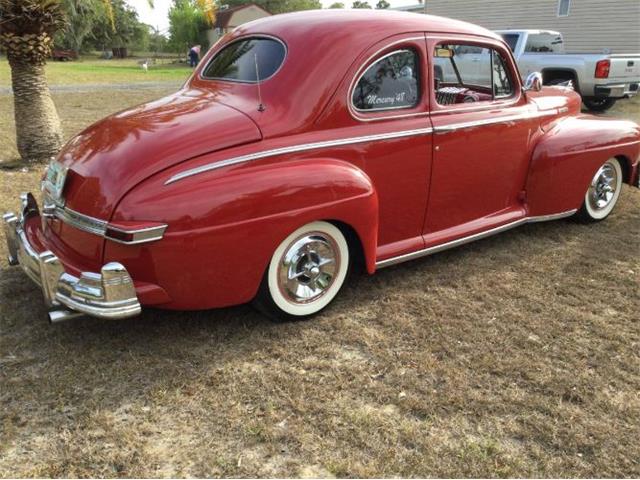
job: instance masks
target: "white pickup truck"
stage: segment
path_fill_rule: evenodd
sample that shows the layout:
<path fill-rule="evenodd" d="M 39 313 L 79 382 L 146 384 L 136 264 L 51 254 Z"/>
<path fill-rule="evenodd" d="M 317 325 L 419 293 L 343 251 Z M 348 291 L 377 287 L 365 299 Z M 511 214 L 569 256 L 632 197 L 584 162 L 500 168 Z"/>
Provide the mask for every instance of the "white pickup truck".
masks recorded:
<path fill-rule="evenodd" d="M 532 72 L 542 72 L 544 85 L 560 84 L 571 80 L 576 91 L 581 94 L 584 105 L 592 111 L 604 111 L 613 106 L 616 100 L 633 96 L 638 92 L 640 81 L 640 54 L 614 55 L 606 53 L 565 53 L 562 35 L 558 32 L 542 30 L 501 30 L 495 32 L 502 36 L 513 52 L 521 75 L 525 78 Z"/>

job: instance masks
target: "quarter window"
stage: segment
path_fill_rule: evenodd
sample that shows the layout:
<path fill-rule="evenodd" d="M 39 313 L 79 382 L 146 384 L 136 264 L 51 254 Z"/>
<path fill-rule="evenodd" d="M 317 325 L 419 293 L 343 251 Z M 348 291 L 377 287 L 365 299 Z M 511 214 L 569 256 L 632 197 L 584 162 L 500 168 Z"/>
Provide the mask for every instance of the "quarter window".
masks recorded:
<path fill-rule="evenodd" d="M 222 48 L 212 59 L 204 70 L 203 77 L 211 79 L 219 79 L 243 82 L 256 83 L 258 79 L 264 80 L 272 76 L 280 67 L 284 60 L 286 53 L 284 45 L 279 41 L 269 38 L 250 38 L 236 41 Z"/>
<path fill-rule="evenodd" d="M 490 48 L 475 45 L 453 44 L 443 44 L 436 46 L 434 52 L 434 85 L 436 101 L 441 105 L 446 105 L 464 103 L 486 102 L 509 97 L 514 94 L 513 81 L 505 59 L 500 52 Z"/>
<path fill-rule="evenodd" d="M 419 88 L 418 57 L 417 53 L 410 49 L 396 51 L 383 57 L 370 66 L 359 79 L 352 93 L 352 103 L 357 110 L 370 111 L 409 108 L 415 107 L 418 103 L 420 94 Z"/>

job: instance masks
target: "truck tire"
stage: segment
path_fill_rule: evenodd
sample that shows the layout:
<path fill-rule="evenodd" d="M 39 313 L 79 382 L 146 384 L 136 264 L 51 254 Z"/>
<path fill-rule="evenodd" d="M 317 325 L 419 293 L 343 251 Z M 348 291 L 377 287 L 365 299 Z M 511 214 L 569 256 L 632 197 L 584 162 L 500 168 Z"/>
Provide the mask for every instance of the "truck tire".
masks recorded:
<path fill-rule="evenodd" d="M 603 112 L 611 108 L 615 103 L 617 99 L 610 98 L 584 97 L 583 97 L 582 101 L 588 110 L 595 112 Z"/>

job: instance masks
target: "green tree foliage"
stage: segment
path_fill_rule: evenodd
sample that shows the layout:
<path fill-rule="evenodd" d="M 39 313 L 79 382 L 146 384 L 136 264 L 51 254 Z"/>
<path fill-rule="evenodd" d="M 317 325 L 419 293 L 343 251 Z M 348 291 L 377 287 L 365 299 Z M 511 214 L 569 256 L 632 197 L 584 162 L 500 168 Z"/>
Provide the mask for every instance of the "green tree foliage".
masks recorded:
<path fill-rule="evenodd" d="M 357 9 L 370 9 L 372 8 L 370 4 L 366 1 L 359 0 L 355 0 L 352 5 L 352 8 Z"/>
<path fill-rule="evenodd" d="M 67 21 L 65 28 L 58 32 L 53 40 L 56 47 L 75 51 L 77 53 L 81 53 L 86 38 L 91 38 L 94 24 L 99 17 L 106 15 L 105 3 L 101 0 L 62 0 L 61 4 L 62 8 L 65 13 Z"/>
<path fill-rule="evenodd" d="M 193 45 L 201 45 L 203 49 L 207 49 L 208 43 L 206 32 L 210 27 L 206 17 L 194 0 L 174 0 L 173 4 L 169 11 L 169 21 L 170 25 L 169 30 L 170 36 L 169 43 L 172 50 L 180 52 L 186 51 Z"/>
<path fill-rule="evenodd" d="M 387 9 L 390 7 L 390 3 L 388 1 L 384 0 L 379 0 L 376 5 L 376 9 Z"/>
<path fill-rule="evenodd" d="M 341 2 L 336 2 L 327 7 L 330 9 L 343 9 L 345 8 L 345 4 Z"/>
<path fill-rule="evenodd" d="M 275 14 L 306 10 L 321 9 L 322 7 L 320 0 L 229 0 L 227 1 L 220 2 L 230 7 L 234 7 L 247 4 L 256 4 L 270 13 Z"/>

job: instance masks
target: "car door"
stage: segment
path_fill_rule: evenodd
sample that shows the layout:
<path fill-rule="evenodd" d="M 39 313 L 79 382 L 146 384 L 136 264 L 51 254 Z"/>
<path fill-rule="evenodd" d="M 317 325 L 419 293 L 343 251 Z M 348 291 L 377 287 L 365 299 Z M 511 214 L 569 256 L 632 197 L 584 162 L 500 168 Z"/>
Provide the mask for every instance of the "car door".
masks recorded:
<path fill-rule="evenodd" d="M 436 81 L 431 87 L 431 117 L 434 131 L 433 142 L 433 160 L 427 212 L 423 228 L 426 245 L 438 243 L 490 228 L 525 215 L 523 190 L 529 163 L 529 143 L 537 128 L 537 123 L 523 95 L 512 58 L 504 44 L 498 41 L 473 37 L 457 36 L 453 38 L 427 36 L 427 48 L 432 70 L 437 71 L 448 67 L 457 72 L 455 81 Z M 474 62 L 468 72 L 465 67 L 468 62 L 455 63 L 455 50 L 464 51 L 465 46 L 481 47 L 483 51 L 476 53 L 478 58 L 489 63 L 485 66 Z"/>

